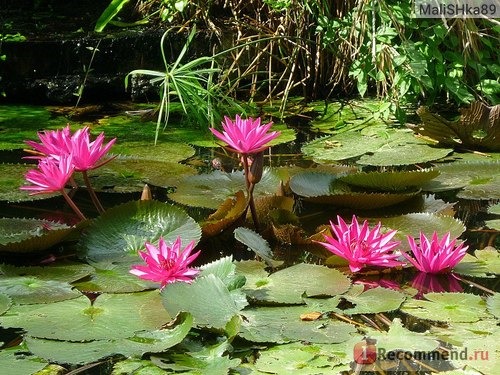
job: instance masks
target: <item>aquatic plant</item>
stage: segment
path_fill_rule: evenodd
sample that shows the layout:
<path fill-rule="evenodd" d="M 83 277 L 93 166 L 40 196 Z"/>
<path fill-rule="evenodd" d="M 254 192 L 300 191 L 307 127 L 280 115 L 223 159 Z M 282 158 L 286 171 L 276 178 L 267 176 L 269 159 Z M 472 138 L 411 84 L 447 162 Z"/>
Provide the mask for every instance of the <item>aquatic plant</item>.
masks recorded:
<path fill-rule="evenodd" d="M 254 118 L 243 119 L 237 114 L 234 121 L 226 116 L 222 125 L 224 130 L 222 133 L 213 128 L 210 128 L 211 132 L 219 139 L 228 144 L 225 148 L 232 152 L 241 154 L 241 161 L 243 165 L 247 191 L 248 195 L 248 207 L 250 208 L 255 227 L 258 228 L 258 221 L 253 196 L 253 191 L 256 183 L 261 180 L 263 173 L 263 151 L 269 147 L 268 143 L 279 136 L 281 132 L 273 131 L 268 133 L 273 123 L 271 122 L 261 126 L 261 118 L 252 119 Z"/>
<path fill-rule="evenodd" d="M 338 225 L 330 222 L 332 230 L 336 238 L 325 234 L 324 238 L 327 242 L 318 242 L 332 253 L 348 260 L 350 271 L 356 272 L 367 266 L 396 267 L 404 264 L 396 259 L 401 255 L 393 250 L 400 245 L 400 242 L 392 240 L 397 231 L 392 230 L 382 234 L 381 229 L 382 224 L 380 222 L 371 230 L 366 219 L 361 226 L 355 214 L 353 215 L 351 224 L 347 225 L 345 221 L 339 216 L 337 216 Z"/>
<path fill-rule="evenodd" d="M 413 253 L 413 257 L 403 252 L 402 254 L 412 265 L 416 267 L 419 271 L 432 274 L 451 271 L 450 270 L 460 262 L 465 255 L 468 248 L 464 243 L 456 244 L 456 239 L 450 240 L 450 232 L 446 233 L 441 240 L 435 231 L 430 239 L 421 231 L 419 245 L 412 236 L 408 236 L 408 242 Z"/>
<path fill-rule="evenodd" d="M 192 241 L 182 249 L 182 241 L 180 235 L 169 247 L 161 236 L 158 242 L 158 247 L 148 242 L 145 243 L 146 251 L 139 251 L 140 257 L 145 261 L 147 265 L 134 265 L 129 272 L 144 280 L 148 280 L 161 283 L 161 290 L 168 284 L 180 281 L 187 282 L 191 282 L 196 275 L 200 270 L 188 267 L 199 255 L 201 251 L 191 254 L 196 243 Z"/>

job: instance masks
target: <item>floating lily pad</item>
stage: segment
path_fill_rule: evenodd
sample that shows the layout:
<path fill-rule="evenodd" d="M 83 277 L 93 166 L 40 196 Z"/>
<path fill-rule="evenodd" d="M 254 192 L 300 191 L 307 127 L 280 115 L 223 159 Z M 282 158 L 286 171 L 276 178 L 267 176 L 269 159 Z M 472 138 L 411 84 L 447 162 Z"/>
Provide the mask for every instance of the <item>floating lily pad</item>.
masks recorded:
<path fill-rule="evenodd" d="M 354 192 L 349 186 L 339 181 L 339 177 L 326 173 L 304 172 L 293 176 L 290 181 L 290 188 L 296 194 L 311 202 L 321 204 L 330 204 L 340 207 L 344 207 L 366 209 L 372 209 L 390 206 L 410 199 L 418 195 L 419 191 L 400 193 Z"/>
<path fill-rule="evenodd" d="M 0 296 L 0 315 L 4 314 L 10 308 L 12 304 L 12 300 L 7 294 L 1 293 Z"/>
<path fill-rule="evenodd" d="M 270 275 L 266 278 L 258 279 L 254 279 L 252 284 L 248 279 L 243 291 L 252 299 L 261 302 L 268 303 L 291 304 L 304 304 L 303 297 L 322 296 L 331 296 L 343 293 L 348 290 L 351 284 L 349 278 L 337 270 L 323 266 L 301 263 L 276 272 Z"/>
<path fill-rule="evenodd" d="M 113 155 L 127 156 L 139 160 L 157 161 L 171 163 L 178 162 L 187 159 L 195 154 L 194 148 L 185 143 L 175 142 L 167 142 L 165 141 L 159 142 L 155 145 L 148 141 L 134 141 L 128 140 L 124 141 L 120 138 L 118 142 L 114 144 L 111 150 Z"/>
<path fill-rule="evenodd" d="M 495 293 L 494 295 L 490 295 L 487 299 L 487 306 L 488 312 L 496 317 L 497 319 L 500 318 L 500 293 Z"/>
<path fill-rule="evenodd" d="M 239 227 L 234 230 L 235 239 L 247 246 L 249 250 L 252 250 L 270 266 L 274 265 L 273 264 L 272 255 L 272 251 L 268 243 L 261 235 L 250 229 L 243 227 Z"/>
<path fill-rule="evenodd" d="M 496 203 L 498 204 L 491 205 L 488 209 L 488 213 L 491 214 L 500 215 L 500 203 Z"/>
<path fill-rule="evenodd" d="M 18 277 L 6 277 L 0 278 L 0 292 L 9 296 L 15 304 L 27 304 L 50 303 L 80 297 L 81 293 L 74 289 L 69 283 L 51 280 L 43 280 L 33 277 L 20 276 Z"/>
<path fill-rule="evenodd" d="M 488 314 L 486 310 L 486 302 L 479 296 L 470 294 L 458 293 L 428 293 L 424 295 L 425 300 L 408 300 L 403 303 L 401 310 L 403 312 L 421 319 L 427 320 L 449 322 L 476 322 L 483 318 L 487 318 Z"/>
<path fill-rule="evenodd" d="M 229 197 L 235 194 L 239 191 L 245 188 L 245 179 L 242 171 L 229 173 L 218 171 L 211 172 L 213 173 L 186 177 L 183 182 L 178 185 L 176 192 L 169 194 L 169 198 L 178 203 L 189 206 L 216 209 Z M 280 184 L 280 178 L 271 170 L 265 167 L 261 181 L 255 186 L 254 196 L 275 194 Z"/>
<path fill-rule="evenodd" d="M 4 327 L 18 327 L 27 331 L 28 335 L 40 338 L 48 338 L 56 340 L 81 341 L 94 340 L 106 340 L 132 337 L 137 331 L 158 329 L 164 324 L 172 320 L 162 307 L 159 293 L 156 291 L 125 294 L 102 294 L 91 304 L 90 300 L 84 296 L 55 303 L 36 305 L 20 305 L 11 307 L 8 315 L 0 316 L 0 324 Z"/>
<path fill-rule="evenodd" d="M 233 316 L 239 313 L 242 308 L 246 305 L 246 301 L 239 288 L 231 292 L 221 279 L 213 274 L 198 277 L 190 284 L 180 282 L 169 285 L 162 291 L 162 297 L 164 305 L 169 314 L 174 315 L 181 311 L 188 311 L 193 315 L 194 323 L 198 326 L 206 326 L 221 329 L 223 329 Z"/>
<path fill-rule="evenodd" d="M 360 187 L 373 190 L 390 191 L 402 191 L 406 190 L 410 187 L 417 187 L 434 178 L 439 175 L 439 171 L 434 169 L 421 169 L 423 170 L 405 171 L 370 172 L 354 173 L 339 177 L 339 180 L 354 186 Z"/>
<path fill-rule="evenodd" d="M 395 290 L 379 287 L 369 289 L 363 292 L 363 285 L 355 285 L 350 289 L 348 293 L 342 295 L 342 298 L 350 302 L 354 307 L 343 310 L 343 314 L 366 314 L 384 312 L 397 310 L 407 297 L 404 294 Z"/>
<path fill-rule="evenodd" d="M 369 127 L 369 131 L 348 131 L 335 135 L 314 140 L 305 144 L 302 148 L 304 155 L 310 157 L 316 162 L 325 164 L 357 157 L 362 157 L 358 160 L 358 164 L 383 166 L 402 165 L 409 165 L 441 159 L 453 151 L 452 149 L 435 148 L 426 143 L 415 138 L 410 130 L 396 129 L 383 126 Z"/>
<path fill-rule="evenodd" d="M 131 259 L 128 261 L 124 261 L 116 264 L 108 262 L 92 263 L 95 270 L 89 278 L 73 284 L 75 288 L 83 292 L 118 293 L 129 293 L 141 291 L 148 289 L 157 288 L 157 284 L 152 283 L 141 279 L 130 273 L 131 265 L 142 263 L 137 259 Z"/>
<path fill-rule="evenodd" d="M 423 190 L 434 192 L 461 188 L 457 195 L 459 197 L 465 199 L 483 200 L 500 199 L 500 173 L 497 172 L 500 170 L 500 160 L 490 160 L 492 161 L 472 162 L 457 162 L 437 165 L 436 167 L 441 174 L 427 184 L 423 186 Z"/>
<path fill-rule="evenodd" d="M 96 361 L 103 358 L 113 355 L 121 354 L 128 357 L 134 356 L 139 357 L 146 353 L 157 352 L 161 352 L 181 342 L 188 334 L 192 325 L 192 317 L 187 313 L 182 313 L 173 321 L 169 323 L 169 328 L 149 331 L 140 331 L 126 338 L 105 340 L 96 340 L 85 342 L 70 342 L 66 341 L 42 339 L 33 337 L 26 337 L 26 343 L 29 350 L 38 356 L 53 362 L 69 364 L 83 364 Z"/>
<path fill-rule="evenodd" d="M 3 348 L 0 351 L 0 368 L 5 369 L 9 369 L 8 371 L 9 375 L 14 375 L 37 374 L 45 368 L 49 363 L 43 359 L 29 353 L 25 345 L 21 345 L 8 348 Z"/>
<path fill-rule="evenodd" d="M 206 220 L 201 223 L 203 235 L 210 237 L 219 234 L 239 220 L 245 213 L 248 206 L 248 202 L 243 191 L 239 190 L 233 197 L 228 197 L 214 213 L 209 216 Z"/>
<path fill-rule="evenodd" d="M 477 277 L 493 277 L 496 275 L 500 274 L 500 252 L 494 248 L 488 247 L 481 250 L 476 250 L 473 257 L 471 254 L 466 254 L 460 263 L 453 269 L 455 273 Z"/>
<path fill-rule="evenodd" d="M 281 306 L 279 307 L 263 307 L 246 309 L 241 313 L 244 317 L 241 329 L 240 336 L 250 341 L 257 342 L 267 342 L 284 343 L 296 341 L 302 341 L 314 343 L 338 343 L 349 340 L 356 331 L 354 325 L 349 324 L 332 320 L 308 321 L 301 320 L 300 316 L 311 312 L 308 306 Z"/>
<path fill-rule="evenodd" d="M 0 274 L 10 277 L 15 276 L 30 276 L 42 280 L 48 280 L 72 283 L 94 273 L 94 268 L 88 264 L 60 262 L 45 266 L 30 266 L 28 267 L 24 266 L 18 267 L 6 264 L 0 265 Z"/>
<path fill-rule="evenodd" d="M 0 218 L 0 252 L 17 253 L 23 253 L 40 252 L 45 250 L 56 244 L 61 242 L 71 234 L 74 228 L 67 225 L 46 220 L 18 218 Z"/>
<path fill-rule="evenodd" d="M 128 255 L 138 259 L 137 251 L 144 248 L 145 241 L 156 242 L 162 235 L 166 242 L 173 242 L 179 235 L 185 245 L 193 240 L 199 241 L 201 234 L 201 230 L 198 224 L 180 208 L 156 201 L 131 201 L 108 210 L 90 224 L 79 242 L 80 254 L 84 257 L 96 262 L 105 261 L 127 260 Z"/>

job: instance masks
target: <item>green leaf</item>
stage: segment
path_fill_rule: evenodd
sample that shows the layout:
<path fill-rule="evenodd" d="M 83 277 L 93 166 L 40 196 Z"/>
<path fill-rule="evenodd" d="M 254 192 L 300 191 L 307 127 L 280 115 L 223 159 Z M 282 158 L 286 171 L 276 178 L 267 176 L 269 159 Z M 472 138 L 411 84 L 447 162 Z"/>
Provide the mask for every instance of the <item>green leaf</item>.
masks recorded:
<path fill-rule="evenodd" d="M 217 209 L 228 197 L 232 196 L 245 187 L 245 179 L 242 171 L 229 173 L 218 171 L 211 172 L 213 173 L 186 177 L 182 183 L 178 185 L 176 192 L 169 194 L 169 198 L 178 203 L 193 207 L 201 207 L 213 209 Z M 265 195 L 274 195 L 278 188 L 280 183 L 280 178 L 270 168 L 265 168 L 263 174 L 261 181 L 255 186 L 254 197 Z"/>
<path fill-rule="evenodd" d="M 101 340 L 125 338 L 133 336 L 136 331 L 156 329 L 171 319 L 162 307 L 158 291 L 127 294 L 104 294 L 97 297 L 93 304 L 84 296 L 60 302 L 38 305 L 21 305 L 11 307 L 8 313 L 0 317 L 0 324 L 5 327 L 18 327 L 24 329 L 30 336 L 58 340 L 82 341 L 87 340 Z"/>
<path fill-rule="evenodd" d="M 436 321 L 451 322 L 476 322 L 483 318 L 489 317 L 486 311 L 486 302 L 479 296 L 470 294 L 458 293 L 428 293 L 424 295 L 425 300 L 408 300 L 402 304 L 401 311 L 405 313 L 416 317 L 420 319 Z"/>
<path fill-rule="evenodd" d="M 8 375 L 20 375 L 33 374 L 45 368 L 49 364 L 45 360 L 28 353 L 25 345 L 24 345 L 7 348 L 3 348 L 0 352 L 0 368 L 8 369 Z"/>
<path fill-rule="evenodd" d="M 32 266 L 28 267 L 26 266 L 18 267 L 4 264 L 0 266 L 0 274 L 11 277 L 14 276 L 31 276 L 41 280 L 72 283 L 85 277 L 90 275 L 94 272 L 94 268 L 87 264 L 62 262 L 58 262 L 53 264 L 45 266 Z"/>
<path fill-rule="evenodd" d="M 354 307 L 343 310 L 342 312 L 349 315 L 358 314 L 371 314 L 397 310 L 407 297 L 403 294 L 395 290 L 380 287 L 369 289 L 363 292 L 363 285 L 353 286 L 348 292 L 341 297 L 354 305 Z"/>
<path fill-rule="evenodd" d="M 120 11 L 124 5 L 128 3 L 129 0 L 112 0 L 111 2 L 100 16 L 97 21 L 94 30 L 96 32 L 102 32 L 106 26 Z"/>
<path fill-rule="evenodd" d="M 4 293 L 0 294 L 0 315 L 4 314 L 7 310 L 8 311 L 12 304 L 12 299 L 6 294 L 2 294 Z"/>
<path fill-rule="evenodd" d="M 474 253 L 475 257 L 467 253 L 459 264 L 454 268 L 454 272 L 460 274 L 478 277 L 491 277 L 500 274 L 500 255 L 499 251 L 490 247 L 480 250 L 476 250 Z"/>
<path fill-rule="evenodd" d="M 267 342 L 284 343 L 296 341 L 302 341 L 314 343 L 338 343 L 349 340 L 351 335 L 357 331 L 353 325 L 329 319 L 325 320 L 305 321 L 300 319 L 301 315 L 312 312 L 308 306 L 281 306 L 279 307 L 263 307 L 247 309 L 243 310 L 242 315 L 244 316 L 241 329 L 240 336 L 250 341 L 257 342 Z"/>
<path fill-rule="evenodd" d="M 301 263 L 276 272 L 263 279 L 252 282 L 252 278 L 247 278 L 247 283 L 244 288 L 244 292 L 252 299 L 261 302 L 287 304 L 304 304 L 303 297 L 324 296 L 331 296 L 344 293 L 348 290 L 351 284 L 349 278 L 337 270 L 323 266 Z"/>
<path fill-rule="evenodd" d="M 257 255 L 265 261 L 269 266 L 273 266 L 275 262 L 272 258 L 272 251 L 268 243 L 261 235 L 250 229 L 243 227 L 238 227 L 233 232 L 236 240 L 247 246 L 250 250 L 254 251 Z"/>
<path fill-rule="evenodd" d="M 48 303 L 73 299 L 81 296 L 81 293 L 74 289 L 69 283 L 52 280 L 43 280 L 35 277 L 23 276 L 17 277 L 6 277 L 0 278 L 0 293 L 4 293 L 10 297 L 15 304 L 29 304 Z"/>
<path fill-rule="evenodd" d="M 206 326 L 221 329 L 223 329 L 233 316 L 239 313 L 246 303 L 239 290 L 229 291 L 227 287 L 222 280 L 213 274 L 208 275 L 196 278 L 191 284 L 179 282 L 168 285 L 161 294 L 164 305 L 169 314 L 174 315 L 182 311 L 189 311 L 193 316 L 195 325 L 202 327 Z"/>
<path fill-rule="evenodd" d="M 180 208 L 156 201 L 131 201 L 108 210 L 89 225 L 86 232 L 79 241 L 80 255 L 95 262 L 104 261 L 129 261 L 131 256 L 135 259 L 139 259 L 137 254 L 138 250 L 143 249 L 146 241 L 155 243 L 161 235 L 167 243 L 174 241 L 180 235 L 184 246 L 193 240 L 197 242 L 201 236 L 201 230 L 198 224 Z"/>
<path fill-rule="evenodd" d="M 496 293 L 487 297 L 487 306 L 488 312 L 496 317 L 497 319 L 500 318 L 500 293 Z"/>
<path fill-rule="evenodd" d="M 187 313 L 182 313 L 173 321 L 169 324 L 169 328 L 150 331 L 140 331 L 127 338 L 108 340 L 97 340 L 85 342 L 70 342 L 66 341 L 42 339 L 31 337 L 26 337 L 26 343 L 30 351 L 41 357 L 53 362 L 75 364 L 83 364 L 96 361 L 105 357 L 113 355 L 121 354 L 128 357 L 139 357 L 147 353 L 161 352 L 181 342 L 188 334 L 192 326 L 192 317 Z"/>

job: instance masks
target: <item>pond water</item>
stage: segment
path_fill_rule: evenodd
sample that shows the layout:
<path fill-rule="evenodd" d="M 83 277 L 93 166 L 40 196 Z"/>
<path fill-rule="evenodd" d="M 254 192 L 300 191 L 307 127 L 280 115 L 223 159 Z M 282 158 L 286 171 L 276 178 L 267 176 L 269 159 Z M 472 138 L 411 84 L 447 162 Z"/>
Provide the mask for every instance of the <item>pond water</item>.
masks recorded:
<path fill-rule="evenodd" d="M 3 171 L 0 175 L 0 213 L 5 218 L 36 218 L 44 222 L 31 226 L 1 222 L 0 315 L 0 341 L 6 342 L 0 352 L 0 364 L 18 363 L 35 372 L 38 364 L 57 363 L 71 370 L 94 362 L 99 369 L 88 373 L 126 373 L 126 367 L 138 371 L 200 370 L 218 364 L 213 373 L 280 373 L 280 363 L 290 370 L 308 374 L 371 371 L 444 371 L 454 368 L 485 374 L 494 373 L 499 310 L 498 281 L 500 237 L 498 233 L 499 171 L 498 155 L 464 154 L 451 151 L 436 159 L 424 157 L 417 163 L 362 162 L 399 146 L 401 159 L 411 141 L 406 131 L 396 134 L 400 143 L 392 143 L 393 123 L 378 119 L 370 101 L 364 111 L 320 116 L 313 104 L 299 122 L 296 115 L 284 122 L 275 120 L 284 140 L 275 144 L 264 156 L 265 173 L 255 190 L 256 209 L 264 227 L 257 233 L 250 217 L 242 214 L 238 192 L 246 189 L 238 158 L 220 148 L 206 130 L 172 125 L 160 135 L 157 147 L 153 145 L 156 122 L 125 115 L 125 107 L 112 112 L 94 112 L 71 118 L 61 109 L 17 106 L 0 110 L 0 159 Z M 419 231 L 449 233 L 466 241 L 470 252 L 451 274 L 434 276 L 407 269 L 368 268 L 352 274 L 346 264 L 317 244 L 328 225 L 338 215 L 349 221 L 353 214 L 374 226 L 380 220 L 384 229 L 398 229 L 397 239 L 403 242 L 406 235 L 417 236 Z M 94 137 L 103 131 L 108 139 L 116 136 L 115 159 L 89 175 L 107 212 L 100 216 L 85 188 L 73 189 L 70 194 L 85 216 L 95 219 L 81 224 L 60 195 L 32 201 L 18 192 L 27 169 L 23 141 L 36 138 L 37 130 L 62 128 L 69 122 L 73 130 L 88 125 Z M 127 272 L 132 264 L 141 263 L 136 251 L 148 240 L 179 233 L 196 240 L 201 253 L 195 264 L 203 269 L 202 281 L 167 287 L 159 294 L 151 283 L 140 282 Z M 355 361 L 356 349 L 370 336 L 387 352 L 464 352 L 480 354 L 477 361 L 471 357 L 433 360 L 401 357 L 374 361 Z M 344 159 L 331 156 L 339 149 L 345 150 L 367 139 L 349 139 L 351 132 L 386 142 Z M 69 235 L 44 247 L 45 238 L 57 231 L 46 220 L 77 226 Z M 149 185 L 155 203 L 139 202 L 144 184 Z M 137 313 L 140 318 L 136 326 L 117 334 Z M 154 331 L 180 313 L 167 331 Z M 74 327 L 72 319 L 88 326 L 88 333 Z M 115 320 L 107 321 L 100 311 L 105 311 Z M 134 303 L 139 312 L 125 312 Z M 54 317 L 38 321 L 43 314 Z M 156 307 L 145 314 L 147 306 Z"/>

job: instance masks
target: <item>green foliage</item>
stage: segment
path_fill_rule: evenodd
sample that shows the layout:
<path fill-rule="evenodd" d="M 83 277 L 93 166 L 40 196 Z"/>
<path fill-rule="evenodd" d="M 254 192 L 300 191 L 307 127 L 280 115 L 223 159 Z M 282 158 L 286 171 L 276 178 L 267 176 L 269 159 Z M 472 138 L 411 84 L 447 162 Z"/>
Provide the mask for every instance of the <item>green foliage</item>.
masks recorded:
<path fill-rule="evenodd" d="M 470 103 L 473 99 L 483 99 L 495 104 L 498 100 L 498 71 L 500 67 L 498 63 L 495 38 L 499 30 L 490 19 L 455 19 L 451 20 L 431 19 L 420 19 L 412 17 L 411 1 L 399 2 L 386 0 L 367 2 L 358 1 L 343 18 L 318 17 L 317 33 L 322 36 L 322 45 L 339 58 L 344 60 L 349 69 L 349 74 L 356 82 L 358 93 L 362 96 L 376 89 L 377 94 L 390 100 L 389 111 L 396 114 L 399 119 L 403 119 L 402 106 L 422 100 L 430 104 L 438 98 L 448 98 L 458 105 Z"/>
<path fill-rule="evenodd" d="M 107 25 L 120 11 L 123 7 L 125 5 L 130 1 L 128 0 L 112 0 L 111 2 L 103 12 L 97 21 L 95 26 L 94 31 L 98 32 L 102 32 Z"/>

